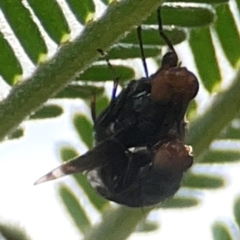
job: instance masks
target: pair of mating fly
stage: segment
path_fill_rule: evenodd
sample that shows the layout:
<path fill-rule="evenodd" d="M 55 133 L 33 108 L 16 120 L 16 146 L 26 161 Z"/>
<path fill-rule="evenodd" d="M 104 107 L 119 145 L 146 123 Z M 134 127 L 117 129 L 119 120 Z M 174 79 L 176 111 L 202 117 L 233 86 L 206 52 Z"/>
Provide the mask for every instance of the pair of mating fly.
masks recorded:
<path fill-rule="evenodd" d="M 61 177 L 70 174 L 82 172 L 86 172 L 89 182 L 101 196 L 109 200 L 132 207 L 140 207 L 153 205 L 162 201 L 175 194 L 179 188 L 184 172 L 193 164 L 193 158 L 190 154 L 190 147 L 183 144 L 185 128 L 184 116 L 190 100 L 194 98 L 198 90 L 198 81 L 194 74 L 190 72 L 184 67 L 178 67 L 178 57 L 171 43 L 162 30 L 160 14 L 160 8 L 157 12 L 159 28 L 159 32 L 171 50 L 163 56 L 162 65 L 158 71 L 149 77 L 143 78 L 139 80 L 132 80 L 122 92 L 115 98 L 117 81 L 115 81 L 113 92 L 113 96 L 109 105 L 94 121 L 94 126 L 96 146 L 85 154 L 70 161 L 62 165 L 38 180 L 36 184 Z M 144 68 L 147 76 L 147 71 L 140 34 L 140 28 L 138 28 L 138 33 Z M 94 111 L 92 108 L 92 114 L 94 117 Z"/>

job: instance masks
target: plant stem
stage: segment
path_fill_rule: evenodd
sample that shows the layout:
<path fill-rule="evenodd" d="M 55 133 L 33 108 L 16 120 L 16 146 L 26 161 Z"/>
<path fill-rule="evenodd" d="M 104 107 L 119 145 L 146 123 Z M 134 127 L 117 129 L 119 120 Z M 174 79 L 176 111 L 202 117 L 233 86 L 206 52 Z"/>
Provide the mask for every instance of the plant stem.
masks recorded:
<path fill-rule="evenodd" d="M 146 208 L 142 209 L 138 208 L 129 208 L 122 206 L 118 208 L 113 210 L 107 211 L 106 212 L 103 216 L 101 223 L 97 226 L 93 228 L 90 232 L 85 238 L 85 240 L 109 240 L 107 239 L 121 240 L 126 239 L 134 230 L 136 226 L 140 221 L 146 217 L 152 208 Z"/>
<path fill-rule="evenodd" d="M 232 84 L 228 89 L 223 92 L 216 95 L 215 99 L 210 107 L 206 110 L 204 114 L 200 116 L 194 121 L 190 124 L 186 138 L 187 143 L 193 146 L 194 152 L 194 156 L 198 156 L 206 150 L 207 150 L 212 141 L 217 138 L 220 132 L 229 122 L 233 120 L 236 115 L 240 112 L 240 68 L 238 70 Z"/>

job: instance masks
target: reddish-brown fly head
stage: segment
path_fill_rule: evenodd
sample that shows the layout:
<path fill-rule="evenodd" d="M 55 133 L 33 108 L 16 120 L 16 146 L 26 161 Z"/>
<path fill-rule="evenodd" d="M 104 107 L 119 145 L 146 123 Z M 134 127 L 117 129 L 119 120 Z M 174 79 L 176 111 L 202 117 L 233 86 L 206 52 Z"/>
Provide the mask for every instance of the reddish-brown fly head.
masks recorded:
<path fill-rule="evenodd" d="M 155 74 L 151 78 L 151 91 L 150 96 L 153 100 L 160 101 L 168 101 L 172 99 L 176 101 L 180 100 L 184 103 L 187 103 L 195 97 L 198 91 L 198 81 L 195 75 L 184 67 L 174 67 L 167 69 L 161 69 Z"/>
<path fill-rule="evenodd" d="M 176 174 L 184 172 L 192 166 L 193 161 L 193 157 L 191 154 L 191 147 L 187 145 L 184 145 L 182 141 L 178 140 L 172 140 L 160 146 L 155 152 L 154 158 L 153 161 L 153 165 L 154 169 L 165 170 L 173 176 Z"/>

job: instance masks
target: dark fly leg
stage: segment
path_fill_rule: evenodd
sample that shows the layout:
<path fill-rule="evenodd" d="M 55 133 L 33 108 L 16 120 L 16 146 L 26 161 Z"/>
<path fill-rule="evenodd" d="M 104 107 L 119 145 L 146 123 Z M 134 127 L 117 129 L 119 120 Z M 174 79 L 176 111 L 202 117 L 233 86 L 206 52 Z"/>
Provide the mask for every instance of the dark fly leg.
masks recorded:
<path fill-rule="evenodd" d="M 142 38 L 142 34 L 141 33 L 142 31 L 141 26 L 138 26 L 137 29 L 137 34 L 139 45 L 141 56 L 142 61 L 143 65 L 146 78 L 149 78 L 147 65 L 146 63 L 146 59 L 144 53 Z"/>
<path fill-rule="evenodd" d="M 111 100 L 112 102 L 115 99 L 116 95 L 117 88 L 118 86 L 119 78 L 116 73 L 113 67 L 110 62 L 108 57 L 106 53 L 104 53 L 102 49 L 97 49 L 97 50 L 105 59 L 109 68 L 111 71 L 113 78 L 113 88 Z"/>
<path fill-rule="evenodd" d="M 104 53 L 102 49 L 97 49 L 97 51 L 102 55 L 100 56 L 104 57 L 106 61 L 108 66 L 111 71 L 113 78 L 113 88 L 111 100 L 112 102 L 114 98 L 115 99 L 116 92 L 118 84 L 118 77 L 117 77 L 115 72 L 106 54 L 107 53 Z M 92 119 L 95 125 L 96 119 L 96 94 L 93 92 L 91 96 L 90 104 L 91 112 Z"/>
<path fill-rule="evenodd" d="M 93 122 L 94 124 L 96 121 L 96 94 L 93 92 L 91 96 L 90 103 L 91 114 Z"/>
<path fill-rule="evenodd" d="M 158 27 L 159 33 L 160 35 L 171 50 L 176 54 L 175 50 L 171 42 L 164 32 L 163 30 L 162 23 L 161 12 L 161 8 L 160 6 L 157 10 L 157 15 Z"/>

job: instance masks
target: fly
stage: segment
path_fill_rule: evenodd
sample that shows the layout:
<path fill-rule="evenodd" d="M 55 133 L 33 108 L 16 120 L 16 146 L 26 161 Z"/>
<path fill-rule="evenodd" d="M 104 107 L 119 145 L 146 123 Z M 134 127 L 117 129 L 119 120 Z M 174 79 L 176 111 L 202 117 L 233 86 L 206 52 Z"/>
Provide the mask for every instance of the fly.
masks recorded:
<path fill-rule="evenodd" d="M 140 27 L 138 29 L 138 35 L 141 53 L 146 76 L 138 80 L 132 80 L 122 92 L 116 97 L 116 91 L 119 79 L 115 77 L 111 103 L 96 119 L 93 100 L 91 109 L 94 123 L 96 146 L 85 154 L 63 164 L 38 180 L 35 184 L 55 179 L 67 175 L 81 172 L 86 174 L 91 185 L 102 197 L 115 202 L 132 207 L 141 207 L 154 205 L 174 195 L 179 188 L 184 173 L 191 167 L 193 160 L 191 153 L 191 147 L 184 145 L 185 126 L 184 117 L 189 103 L 196 95 L 198 91 L 198 81 L 195 75 L 184 67 L 178 66 L 178 58 L 174 48 L 170 41 L 163 32 L 159 8 L 157 12 L 159 28 L 159 33 L 165 41 L 170 49 L 163 57 L 161 66 L 157 72 L 149 77 L 143 51 Z M 107 58 L 108 64 L 114 73 L 110 63 Z M 102 50 L 97 51 L 103 54 Z"/>

